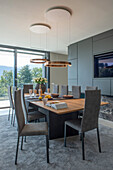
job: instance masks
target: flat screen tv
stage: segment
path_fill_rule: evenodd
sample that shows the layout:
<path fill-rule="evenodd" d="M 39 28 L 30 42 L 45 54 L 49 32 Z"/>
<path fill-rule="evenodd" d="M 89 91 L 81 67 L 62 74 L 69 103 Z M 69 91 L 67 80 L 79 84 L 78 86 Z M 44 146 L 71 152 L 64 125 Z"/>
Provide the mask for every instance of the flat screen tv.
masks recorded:
<path fill-rule="evenodd" d="M 94 78 L 110 77 L 113 77 L 113 52 L 108 52 L 110 53 L 105 53 L 97 55 L 94 55 Z"/>

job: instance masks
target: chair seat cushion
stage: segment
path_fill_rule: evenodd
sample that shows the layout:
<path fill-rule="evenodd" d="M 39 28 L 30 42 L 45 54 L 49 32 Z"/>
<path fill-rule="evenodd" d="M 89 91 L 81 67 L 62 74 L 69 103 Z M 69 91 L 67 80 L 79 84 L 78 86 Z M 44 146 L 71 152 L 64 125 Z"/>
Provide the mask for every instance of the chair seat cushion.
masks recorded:
<path fill-rule="evenodd" d="M 37 120 L 41 118 L 45 118 L 45 115 L 39 112 L 40 111 L 35 111 L 33 112 L 29 112 L 28 115 L 28 121 L 33 121 Z"/>
<path fill-rule="evenodd" d="M 20 134 L 20 136 L 27 136 L 42 135 L 48 135 L 48 126 L 47 122 L 42 122 L 40 123 L 35 123 L 25 124 L 25 125 Z"/>
<path fill-rule="evenodd" d="M 65 124 L 71 127 L 76 130 L 81 131 L 81 119 L 74 119 L 76 120 L 71 120 L 65 121 Z"/>

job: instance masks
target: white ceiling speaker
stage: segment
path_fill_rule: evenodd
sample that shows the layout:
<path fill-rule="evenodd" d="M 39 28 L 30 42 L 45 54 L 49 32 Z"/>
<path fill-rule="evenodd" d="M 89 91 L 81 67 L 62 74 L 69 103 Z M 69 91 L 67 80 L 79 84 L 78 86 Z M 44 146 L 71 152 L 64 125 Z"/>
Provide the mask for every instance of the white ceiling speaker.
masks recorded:
<path fill-rule="evenodd" d="M 70 8 L 63 6 L 54 6 L 56 7 L 52 7 L 47 10 L 46 9 L 46 14 L 45 15 L 47 19 L 52 21 L 56 22 L 67 19 L 68 18 L 72 15 L 72 10 Z"/>
<path fill-rule="evenodd" d="M 29 27 L 30 31 L 31 31 L 35 33 L 40 34 L 46 33 L 51 29 L 50 25 L 43 23 L 37 23 L 30 25 L 30 29 Z"/>

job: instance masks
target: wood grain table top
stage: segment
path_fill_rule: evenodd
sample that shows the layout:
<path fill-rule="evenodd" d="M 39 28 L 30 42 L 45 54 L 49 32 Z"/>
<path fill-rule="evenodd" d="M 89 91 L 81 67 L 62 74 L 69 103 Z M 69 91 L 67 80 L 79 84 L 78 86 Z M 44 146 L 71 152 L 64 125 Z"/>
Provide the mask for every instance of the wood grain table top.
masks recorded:
<path fill-rule="evenodd" d="M 84 109 L 85 99 L 68 99 L 66 100 L 61 100 L 61 102 L 66 102 L 68 107 L 69 108 L 61 109 L 57 110 L 43 104 L 43 101 L 31 101 L 29 102 L 37 106 L 45 109 L 60 115 L 63 114 L 74 112 L 76 112 L 80 110 L 83 110 Z M 104 105 L 110 104 L 107 102 L 101 102 L 101 106 Z M 57 101 L 59 100 L 55 100 L 53 101 Z M 50 102 L 49 100 L 48 102 Z"/>

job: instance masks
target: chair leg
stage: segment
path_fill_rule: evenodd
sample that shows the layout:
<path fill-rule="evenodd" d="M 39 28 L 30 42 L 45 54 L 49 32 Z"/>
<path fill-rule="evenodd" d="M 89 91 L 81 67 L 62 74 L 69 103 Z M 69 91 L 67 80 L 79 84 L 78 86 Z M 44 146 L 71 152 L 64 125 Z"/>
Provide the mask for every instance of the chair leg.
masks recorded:
<path fill-rule="evenodd" d="M 23 137 L 22 135 L 21 146 L 21 151 L 23 148 Z"/>
<path fill-rule="evenodd" d="M 12 113 L 11 124 L 13 123 L 13 110 L 12 108 Z"/>
<path fill-rule="evenodd" d="M 46 135 L 46 149 L 47 159 L 47 163 L 49 163 L 49 142 L 48 135 Z"/>
<path fill-rule="evenodd" d="M 25 135 L 24 142 L 26 142 L 26 137 Z"/>
<path fill-rule="evenodd" d="M 100 142 L 99 129 L 97 127 L 97 134 L 98 142 L 99 152 L 101 152 L 101 147 Z"/>
<path fill-rule="evenodd" d="M 10 120 L 10 116 L 11 108 L 9 108 L 9 110 L 8 121 Z"/>
<path fill-rule="evenodd" d="M 18 135 L 17 144 L 16 152 L 15 161 L 15 165 L 17 165 L 17 160 L 18 154 L 19 142 L 19 137 Z"/>
<path fill-rule="evenodd" d="M 14 110 L 14 116 L 13 125 L 14 127 L 15 121 L 15 112 Z"/>
<path fill-rule="evenodd" d="M 66 123 L 64 126 L 64 147 L 66 147 Z"/>
<path fill-rule="evenodd" d="M 82 156 L 83 160 L 85 160 L 85 156 L 84 145 L 84 135 L 85 134 L 81 133 L 82 143 Z"/>

